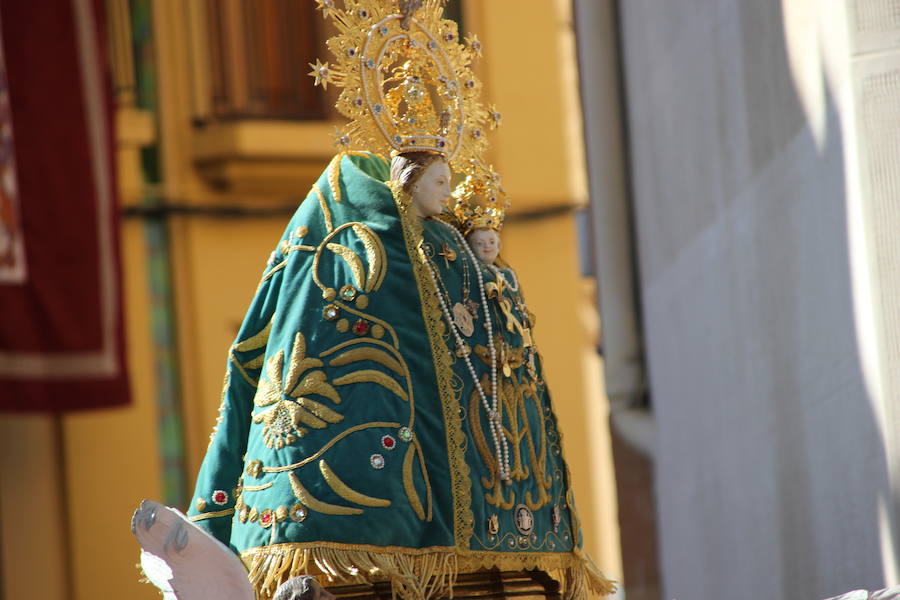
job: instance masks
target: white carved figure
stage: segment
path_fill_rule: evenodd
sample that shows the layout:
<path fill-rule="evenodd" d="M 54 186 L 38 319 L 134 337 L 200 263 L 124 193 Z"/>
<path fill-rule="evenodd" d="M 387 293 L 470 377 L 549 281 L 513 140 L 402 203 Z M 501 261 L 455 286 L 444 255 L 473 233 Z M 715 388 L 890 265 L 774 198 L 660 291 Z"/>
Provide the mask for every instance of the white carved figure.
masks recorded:
<path fill-rule="evenodd" d="M 447 200 L 450 196 L 451 171 L 448 163 L 442 155 L 426 152 L 411 152 L 394 156 L 391 165 L 391 179 L 395 186 L 394 193 L 406 197 L 404 201 L 409 203 L 414 214 L 420 218 L 434 217 L 444 211 Z"/>
<path fill-rule="evenodd" d="M 493 229 L 487 228 L 480 228 L 472 231 L 466 238 L 475 255 L 483 262 L 488 265 L 493 265 L 499 255 L 502 245 L 499 233 Z"/>

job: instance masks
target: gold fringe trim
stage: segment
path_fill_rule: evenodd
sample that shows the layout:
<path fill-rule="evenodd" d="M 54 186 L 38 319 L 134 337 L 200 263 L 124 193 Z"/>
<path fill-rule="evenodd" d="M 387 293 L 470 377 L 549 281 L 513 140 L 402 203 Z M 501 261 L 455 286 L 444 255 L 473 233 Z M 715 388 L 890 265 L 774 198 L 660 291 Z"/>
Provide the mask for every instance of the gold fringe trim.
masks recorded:
<path fill-rule="evenodd" d="M 250 581 L 256 591 L 258 600 L 271 600 L 278 587 L 290 578 L 302 575 L 325 576 L 325 584 L 372 583 L 378 581 L 390 581 L 392 590 L 394 600 L 431 600 L 437 598 L 452 597 L 457 575 L 495 569 L 504 570 L 542 570 L 548 572 L 561 583 L 564 598 L 568 600 L 583 600 L 607 596 L 615 591 L 615 583 L 605 577 L 581 551 L 565 553 L 522 553 L 472 552 L 460 553 L 445 547 L 418 549 L 353 545 L 316 542 L 303 544 L 280 544 L 249 549 L 240 555 L 248 570 Z"/>

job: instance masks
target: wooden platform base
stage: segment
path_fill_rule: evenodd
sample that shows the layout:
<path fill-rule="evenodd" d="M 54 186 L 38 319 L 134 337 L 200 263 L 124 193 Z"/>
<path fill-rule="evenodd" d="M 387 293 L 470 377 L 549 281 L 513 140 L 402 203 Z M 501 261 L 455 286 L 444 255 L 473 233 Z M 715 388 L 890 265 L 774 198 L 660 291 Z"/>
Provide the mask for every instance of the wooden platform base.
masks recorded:
<path fill-rule="evenodd" d="M 457 578 L 453 593 L 453 600 L 487 600 L 509 598 L 520 600 L 542 599 L 561 600 L 560 583 L 543 571 L 487 571 L 460 575 Z M 372 584 L 366 584 L 335 586 L 326 588 L 339 600 L 392 600 L 391 587 L 389 582 L 380 582 Z"/>

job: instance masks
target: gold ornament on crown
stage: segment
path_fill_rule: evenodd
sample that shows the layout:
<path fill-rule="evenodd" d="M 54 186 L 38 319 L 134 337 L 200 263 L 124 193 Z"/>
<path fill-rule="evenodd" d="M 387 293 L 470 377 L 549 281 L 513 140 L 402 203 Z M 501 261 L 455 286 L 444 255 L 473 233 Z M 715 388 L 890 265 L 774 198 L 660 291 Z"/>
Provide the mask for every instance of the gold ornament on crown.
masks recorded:
<path fill-rule="evenodd" d="M 477 37 L 471 36 L 461 43 L 456 22 L 442 18 L 444 0 L 316 0 L 318 7 L 336 26 L 338 33 L 326 42 L 335 60 L 334 64 L 316 61 L 310 74 L 323 88 L 330 84 L 343 88 L 335 107 L 351 121 L 336 134 L 336 145 L 346 150 L 366 150 L 387 155 L 415 151 L 440 152 L 457 171 L 487 149 L 486 131 L 500 125 L 501 115 L 494 109 L 488 110 L 480 103 L 481 83 L 472 71 L 472 62 L 483 48 Z"/>
<path fill-rule="evenodd" d="M 502 229 L 506 212 L 510 206 L 507 195 L 501 184 L 500 176 L 490 167 L 485 167 L 478 165 L 469 168 L 469 173 L 463 181 L 458 184 L 453 193 L 450 209 L 462 229 L 463 234 L 467 235 L 477 229 L 491 229 L 498 232 Z"/>

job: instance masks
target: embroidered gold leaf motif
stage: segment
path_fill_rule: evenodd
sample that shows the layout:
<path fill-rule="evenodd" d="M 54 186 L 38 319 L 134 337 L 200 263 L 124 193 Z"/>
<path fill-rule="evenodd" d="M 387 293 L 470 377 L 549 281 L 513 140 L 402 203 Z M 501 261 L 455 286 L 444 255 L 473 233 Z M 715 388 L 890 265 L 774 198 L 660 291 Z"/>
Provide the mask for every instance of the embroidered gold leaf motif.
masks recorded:
<path fill-rule="evenodd" d="M 313 184 L 313 190 L 316 192 L 327 230 L 331 233 L 334 229 L 330 210 L 328 207 L 327 202 L 321 190 L 317 184 Z"/>
<path fill-rule="evenodd" d="M 405 455 L 402 468 L 403 482 L 405 491 L 411 506 L 420 520 L 425 520 L 425 513 L 419 496 L 415 488 L 413 477 L 413 464 L 416 447 L 410 444 Z"/>
<path fill-rule="evenodd" d="M 262 330 L 248 338 L 237 343 L 232 346 L 229 352 L 229 356 L 235 367 L 238 372 L 249 384 L 255 387 L 258 385 L 258 381 L 247 372 L 247 369 L 258 369 L 262 367 L 264 363 L 265 354 L 262 353 L 255 357 L 244 362 L 236 356 L 236 352 L 250 352 L 262 350 L 267 345 L 275 315 L 273 315 L 269 322 Z"/>
<path fill-rule="evenodd" d="M 359 289 L 363 288 L 365 279 L 363 263 L 359 256 L 351 249 L 343 245 L 335 243 L 327 243 L 326 248 L 338 255 L 346 262 L 352 273 L 355 285 Z"/>
<path fill-rule="evenodd" d="M 265 327 L 264 329 L 243 341 L 239 342 L 233 346 L 233 349 L 242 352 L 246 352 L 262 348 L 267 344 L 271 331 L 272 325 L 274 320 L 274 316 Z"/>
<path fill-rule="evenodd" d="M 329 362 L 329 365 L 333 367 L 342 366 L 355 362 L 365 360 L 370 360 L 388 368 L 400 375 L 405 375 L 406 371 L 398 361 L 386 352 L 377 348 L 369 347 L 361 347 L 352 349 L 336 357 Z"/>
<path fill-rule="evenodd" d="M 362 509 L 331 504 L 319 500 L 310 494 L 302 484 L 296 474 L 292 472 L 289 476 L 291 486 L 296 498 L 311 510 L 325 514 L 338 515 L 355 515 L 364 513 Z"/>
<path fill-rule="evenodd" d="M 342 480 L 334 472 L 324 459 L 319 462 L 320 470 L 326 482 L 337 495 L 346 500 L 353 503 L 371 507 L 387 507 L 391 505 L 391 500 L 372 497 L 361 493 L 351 488 Z"/>
<path fill-rule="evenodd" d="M 291 356 L 291 360 L 285 388 L 289 393 L 296 387 L 299 376 L 305 371 L 310 368 L 323 366 L 323 362 L 319 359 L 306 357 L 306 342 L 302 333 L 297 332 L 294 339 Z"/>
<path fill-rule="evenodd" d="M 320 359 L 306 357 L 306 344 L 304 336 L 298 332 L 294 339 L 286 385 L 282 381 L 285 353 L 282 349 L 266 362 L 266 376 L 260 381 L 254 400 L 256 407 L 270 407 L 264 411 L 253 415 L 254 423 L 263 424 L 262 435 L 267 447 L 280 449 L 306 434 L 309 428 L 320 429 L 342 421 L 344 417 L 322 403 L 304 396 L 316 393 L 340 404 L 341 399 L 334 387 L 328 383 L 324 371 L 305 372 L 311 367 L 324 365 Z"/>
<path fill-rule="evenodd" d="M 329 186 L 333 197 L 336 203 L 340 203 L 342 199 L 339 182 L 340 172 L 340 165 L 343 155 L 341 154 L 336 154 L 329 164 L 327 169 Z"/>
<path fill-rule="evenodd" d="M 291 396 L 296 397 L 303 395 L 315 393 L 326 397 L 336 403 L 340 403 L 341 399 L 334 387 L 326 382 L 326 375 L 321 371 L 313 371 L 305 376 L 302 380 L 291 393 Z"/>
<path fill-rule="evenodd" d="M 356 383 L 374 383 L 384 387 L 406 401 L 408 401 L 408 397 L 406 392 L 402 388 L 393 378 L 386 374 L 379 371 L 371 370 L 359 370 L 337 378 L 333 380 L 335 386 L 346 385 Z"/>
<path fill-rule="evenodd" d="M 308 411 L 323 421 L 334 424 L 343 420 L 343 416 L 340 414 L 332 410 L 323 404 L 305 397 L 297 397 L 296 402 Z"/>
<path fill-rule="evenodd" d="M 287 444 L 291 444 L 297 437 L 301 437 L 306 434 L 308 430 L 299 426 L 300 416 L 299 408 L 292 401 L 281 400 L 269 409 L 253 416 L 253 421 L 258 424 L 263 423 L 262 435 L 267 447 L 281 449 Z"/>
<path fill-rule="evenodd" d="M 266 355 L 262 354 L 257 357 L 246 362 L 242 366 L 246 369 L 258 369 L 262 367 L 264 363 Z"/>
<path fill-rule="evenodd" d="M 257 391 L 254 397 L 254 404 L 259 407 L 265 407 L 277 402 L 281 399 L 282 380 L 282 372 L 284 357 L 284 351 L 280 350 L 274 356 L 270 357 L 266 364 L 266 377 L 261 378 Z"/>
<path fill-rule="evenodd" d="M 369 266 L 369 270 L 365 285 L 364 291 L 368 293 L 378 289 L 381 285 L 386 274 L 387 268 L 386 254 L 383 246 L 378 236 L 368 227 L 362 224 L 357 223 L 352 226 L 353 230 L 363 243 L 366 250 L 367 260 Z"/>

